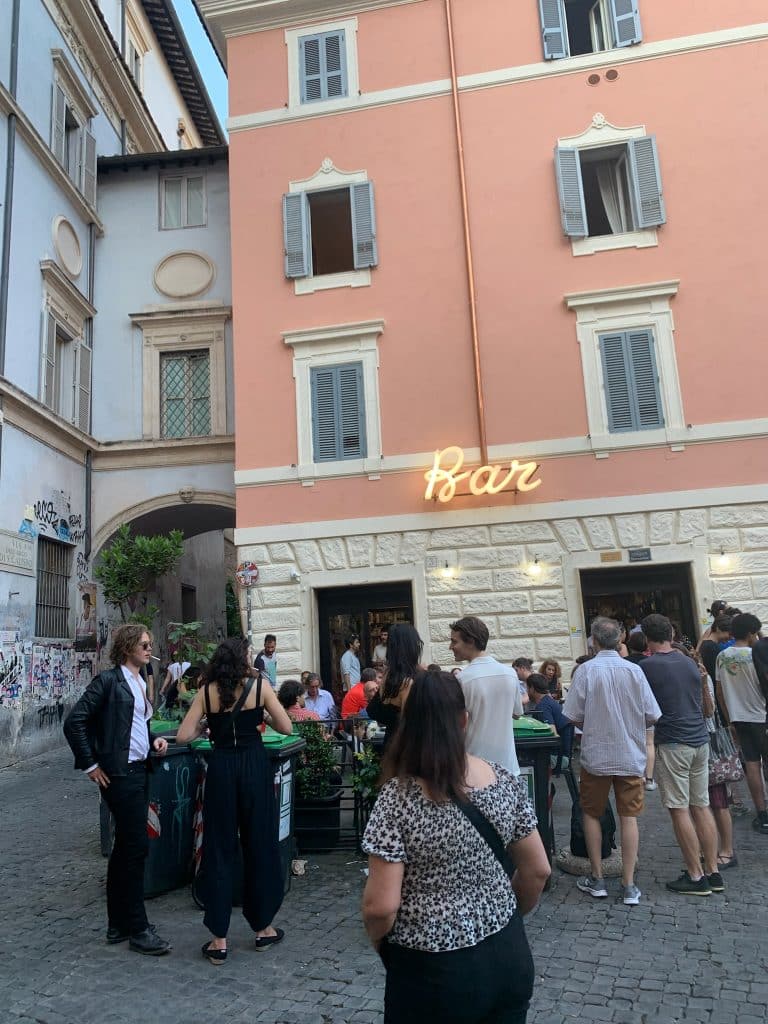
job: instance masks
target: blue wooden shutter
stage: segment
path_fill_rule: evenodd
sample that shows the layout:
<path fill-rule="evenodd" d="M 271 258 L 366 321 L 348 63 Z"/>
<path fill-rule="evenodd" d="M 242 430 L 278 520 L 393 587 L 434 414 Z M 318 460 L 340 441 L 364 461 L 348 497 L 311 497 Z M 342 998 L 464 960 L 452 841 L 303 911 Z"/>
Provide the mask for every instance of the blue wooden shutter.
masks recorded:
<path fill-rule="evenodd" d="M 83 194 L 86 200 L 92 208 L 96 208 L 97 168 L 97 150 L 95 137 L 89 130 L 85 128 L 84 139 Z"/>
<path fill-rule="evenodd" d="M 328 368 L 311 368 L 311 377 L 313 449 L 315 462 L 332 461 L 338 458 L 338 445 L 337 441 L 339 434 L 338 411 L 336 400 L 336 367 Z"/>
<path fill-rule="evenodd" d="M 313 453 L 315 462 L 322 462 L 365 457 L 367 449 L 365 431 L 365 412 L 362 364 L 357 363 L 339 366 L 312 368 L 310 374 L 312 409 Z"/>
<path fill-rule="evenodd" d="M 556 147 L 555 158 L 557 181 L 563 228 L 566 235 L 574 237 L 586 237 L 588 230 L 579 154 L 577 149 L 560 147 Z"/>
<path fill-rule="evenodd" d="M 600 343 L 608 419 L 608 430 L 612 432 L 657 428 L 664 425 L 663 414 L 655 356 L 653 334 L 648 328 L 636 331 L 620 332 L 600 336 Z"/>
<path fill-rule="evenodd" d="M 52 119 L 52 138 L 51 147 L 54 154 L 60 164 L 65 165 L 65 139 L 66 97 L 64 92 L 57 82 L 53 84 Z"/>
<path fill-rule="evenodd" d="M 354 265 L 355 269 L 360 269 L 376 266 L 378 262 L 373 184 L 369 181 L 350 186 L 350 199 L 352 218 Z"/>
<path fill-rule="evenodd" d="M 630 377 L 625 355 L 624 333 L 601 335 L 600 342 L 609 433 L 636 429 L 631 392 Z"/>
<path fill-rule="evenodd" d="M 635 404 L 636 421 L 638 429 L 646 429 L 663 426 L 664 422 L 654 348 L 654 340 L 651 330 L 626 331 L 625 340 L 627 360 L 631 370 L 633 395 Z"/>
<path fill-rule="evenodd" d="M 338 368 L 338 388 L 340 412 L 340 459 L 365 458 L 367 451 L 365 429 L 365 415 L 362 364 L 356 363 Z"/>
<path fill-rule="evenodd" d="M 642 42 L 642 34 L 638 6 L 638 0 L 609 0 L 609 4 L 612 21 L 613 35 L 616 48 L 635 44 Z"/>
<path fill-rule="evenodd" d="M 343 30 L 338 32 L 325 33 L 323 39 L 324 46 L 325 98 L 337 98 L 346 96 L 348 92 L 346 61 L 345 34 Z"/>
<path fill-rule="evenodd" d="M 628 147 L 635 227 L 640 228 L 659 226 L 666 222 L 666 217 L 655 136 L 645 136 L 629 141 Z"/>
<path fill-rule="evenodd" d="M 309 276 L 311 271 L 310 260 L 311 249 L 310 234 L 310 221 L 306 193 L 287 193 L 283 197 L 283 214 L 285 273 L 286 278 L 299 278 Z"/>
<path fill-rule="evenodd" d="M 542 32 L 544 56 L 546 60 L 563 58 L 569 56 L 569 50 L 566 19 L 562 0 L 539 0 L 539 4 Z"/>
<path fill-rule="evenodd" d="M 344 30 L 302 37 L 299 41 L 300 85 L 301 103 L 347 96 L 348 90 L 345 39 Z"/>
<path fill-rule="evenodd" d="M 299 43 L 300 47 L 300 69 L 301 103 L 311 102 L 322 98 L 322 72 L 321 49 L 321 35 L 300 37 Z"/>

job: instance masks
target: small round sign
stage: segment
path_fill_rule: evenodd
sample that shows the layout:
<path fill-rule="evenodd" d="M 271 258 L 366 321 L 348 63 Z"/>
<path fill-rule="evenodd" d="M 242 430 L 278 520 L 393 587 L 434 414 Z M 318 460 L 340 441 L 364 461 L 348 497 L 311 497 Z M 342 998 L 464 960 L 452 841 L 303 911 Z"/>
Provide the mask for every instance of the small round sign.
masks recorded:
<path fill-rule="evenodd" d="M 239 586 L 246 588 L 257 584 L 259 577 L 259 570 L 255 563 L 251 562 L 243 562 L 238 565 L 235 575 Z"/>

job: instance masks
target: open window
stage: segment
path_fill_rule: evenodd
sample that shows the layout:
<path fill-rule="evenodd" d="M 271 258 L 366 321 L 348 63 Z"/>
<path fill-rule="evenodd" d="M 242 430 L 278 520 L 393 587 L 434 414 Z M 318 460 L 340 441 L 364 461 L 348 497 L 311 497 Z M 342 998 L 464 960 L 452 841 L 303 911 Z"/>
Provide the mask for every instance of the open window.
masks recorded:
<path fill-rule="evenodd" d="M 639 12 L 639 0 L 539 0 L 544 55 L 545 59 L 559 59 L 571 56 L 600 52 L 639 43 L 642 39 Z"/>
<path fill-rule="evenodd" d="M 288 278 L 316 277 L 341 274 L 373 267 L 378 264 L 373 186 L 372 182 L 364 181 L 352 185 L 315 191 L 288 193 L 283 198 L 285 273 Z"/>
<path fill-rule="evenodd" d="M 92 376 L 91 321 L 96 312 L 94 308 L 52 260 L 40 263 L 45 291 L 45 311 L 43 333 L 41 341 L 41 371 L 40 400 L 53 412 L 86 433 L 90 431 Z"/>
<path fill-rule="evenodd" d="M 86 90 L 64 54 L 57 49 L 53 52 L 54 74 L 52 103 L 51 149 L 67 175 L 91 206 L 96 207 L 96 165 L 97 157 L 96 140 L 90 129 L 91 118 L 95 116 L 96 110 Z"/>
<path fill-rule="evenodd" d="M 655 136 L 641 136 L 619 144 L 581 148 L 558 146 L 555 152 L 558 190 L 564 234 L 576 238 L 618 235 L 663 225 L 666 217 Z"/>

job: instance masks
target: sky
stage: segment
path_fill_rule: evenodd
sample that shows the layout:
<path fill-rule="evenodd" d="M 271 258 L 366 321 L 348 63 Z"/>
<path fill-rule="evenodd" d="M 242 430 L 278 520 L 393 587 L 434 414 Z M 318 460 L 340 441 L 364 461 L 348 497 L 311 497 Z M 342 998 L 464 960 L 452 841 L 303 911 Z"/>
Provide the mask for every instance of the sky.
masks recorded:
<path fill-rule="evenodd" d="M 226 123 L 228 106 L 227 93 L 227 80 L 218 59 L 195 10 L 192 0 L 172 0 L 189 45 L 196 60 L 204 83 L 223 128 L 226 132 Z"/>

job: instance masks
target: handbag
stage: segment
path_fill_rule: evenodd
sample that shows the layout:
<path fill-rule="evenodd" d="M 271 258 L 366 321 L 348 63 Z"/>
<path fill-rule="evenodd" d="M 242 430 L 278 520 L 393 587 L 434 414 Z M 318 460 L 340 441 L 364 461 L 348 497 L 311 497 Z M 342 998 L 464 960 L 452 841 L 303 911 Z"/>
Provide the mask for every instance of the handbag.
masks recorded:
<path fill-rule="evenodd" d="M 471 801 L 461 802 L 456 800 L 452 801 L 476 829 L 489 847 L 511 880 L 516 868 L 508 853 L 501 837 L 495 828 L 480 810 Z"/>
<path fill-rule="evenodd" d="M 744 775 L 741 761 L 729 729 L 723 723 L 715 708 L 715 732 L 710 734 L 709 741 L 710 745 L 709 768 L 709 786 L 730 782 L 736 782 L 742 779 Z"/>

